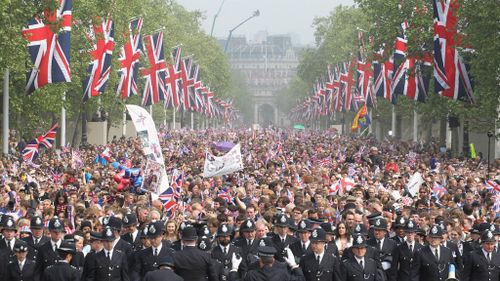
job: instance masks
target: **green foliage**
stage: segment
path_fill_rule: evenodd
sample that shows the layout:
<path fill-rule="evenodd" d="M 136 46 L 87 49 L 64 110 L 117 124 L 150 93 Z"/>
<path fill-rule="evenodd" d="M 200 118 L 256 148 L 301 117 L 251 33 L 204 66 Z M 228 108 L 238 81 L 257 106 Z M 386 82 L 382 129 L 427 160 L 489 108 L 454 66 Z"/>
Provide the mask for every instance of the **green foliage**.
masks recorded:
<path fill-rule="evenodd" d="M 162 28 L 164 35 L 164 48 L 167 61 L 171 63 L 170 52 L 172 47 L 182 44 L 182 56 L 191 55 L 200 66 L 203 81 L 212 88 L 218 97 L 228 97 L 232 87 L 232 80 L 227 59 L 216 40 L 205 34 L 201 27 L 202 14 L 198 11 L 190 12 L 173 0 L 114 0 L 110 1 L 92 0 L 73 1 L 73 20 L 76 24 L 72 25 L 70 59 L 72 79 L 71 83 L 50 84 L 38 90 L 30 96 L 25 95 L 26 72 L 32 65 L 26 49 L 27 41 L 21 36 L 21 32 L 31 18 L 45 9 L 55 7 L 57 0 L 41 1 L 0 0 L 0 22 L 3 27 L 0 31 L 0 69 L 10 68 L 10 106 L 11 126 L 29 135 L 36 129 L 48 128 L 51 122 L 59 118 L 62 106 L 66 107 L 68 120 L 76 120 L 76 114 L 80 114 L 82 110 L 87 110 L 89 117 L 100 108 L 108 113 L 109 121 L 114 124 L 121 122 L 124 102 L 116 96 L 116 85 L 118 84 L 119 52 L 124 43 L 128 40 L 128 23 L 134 17 L 144 17 L 142 36 L 152 34 Z M 92 24 L 100 24 L 108 15 L 112 17 L 115 27 L 115 46 L 113 54 L 112 69 L 107 89 L 100 99 L 92 98 L 82 107 L 82 84 L 87 75 L 87 67 L 91 60 L 89 53 L 93 44 L 86 39 L 85 33 Z M 164 120 L 162 105 L 154 105 L 154 119 Z M 139 104 L 140 98 L 136 96 L 130 98 L 126 103 Z M 148 67 L 147 59 L 142 55 L 141 66 Z M 142 91 L 143 79 L 139 79 L 139 91 Z M 63 103 L 62 96 L 66 92 L 66 101 Z"/>

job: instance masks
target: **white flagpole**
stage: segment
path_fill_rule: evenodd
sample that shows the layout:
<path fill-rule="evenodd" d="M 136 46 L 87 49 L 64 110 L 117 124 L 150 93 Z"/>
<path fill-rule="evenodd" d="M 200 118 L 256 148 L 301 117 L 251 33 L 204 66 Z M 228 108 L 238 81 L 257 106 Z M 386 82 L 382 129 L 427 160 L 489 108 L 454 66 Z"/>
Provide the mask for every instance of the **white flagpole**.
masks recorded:
<path fill-rule="evenodd" d="M 395 106 L 393 103 L 392 108 L 392 116 L 391 125 L 392 137 L 395 137 L 396 135 L 396 117 Z"/>
<path fill-rule="evenodd" d="M 413 142 L 418 142 L 418 114 L 416 110 L 414 110 L 413 115 Z"/>
<path fill-rule="evenodd" d="M 123 110 L 122 129 L 122 136 L 125 136 L 126 134 L 126 128 L 127 130 L 126 126 L 127 122 L 126 124 L 126 108 L 125 106 Z"/>
<path fill-rule="evenodd" d="M 370 135 L 373 131 L 372 126 L 373 122 L 372 113 L 372 109 L 370 108 L 368 112 L 368 115 L 370 119 L 370 123 L 368 127 L 368 133 L 370 133 Z"/>
<path fill-rule="evenodd" d="M 8 154 L 9 146 L 9 77 L 10 73 L 8 68 L 6 68 L 4 74 L 3 96 L 3 154 L 6 155 Z"/>
<path fill-rule="evenodd" d="M 153 117 L 153 109 L 151 104 L 149 107 L 149 112 L 151 116 L 152 119 Z"/>
<path fill-rule="evenodd" d="M 191 112 L 190 117 L 191 121 L 190 119 L 191 123 L 191 130 L 195 129 L 194 128 L 194 121 L 193 117 L 194 119 L 193 112 Z"/>
<path fill-rule="evenodd" d="M 174 107 L 173 110 L 173 120 L 172 129 L 175 130 L 176 126 L 176 111 Z"/>
<path fill-rule="evenodd" d="M 62 106 L 61 111 L 61 142 L 60 147 L 64 147 L 66 144 L 66 111 L 64 107 L 65 106 Z M 63 103 L 66 99 L 66 92 L 64 92 L 62 97 Z"/>
<path fill-rule="evenodd" d="M 164 116 L 165 116 L 163 124 L 164 124 L 165 127 L 167 123 L 167 112 L 166 107 L 162 108 L 164 109 Z"/>

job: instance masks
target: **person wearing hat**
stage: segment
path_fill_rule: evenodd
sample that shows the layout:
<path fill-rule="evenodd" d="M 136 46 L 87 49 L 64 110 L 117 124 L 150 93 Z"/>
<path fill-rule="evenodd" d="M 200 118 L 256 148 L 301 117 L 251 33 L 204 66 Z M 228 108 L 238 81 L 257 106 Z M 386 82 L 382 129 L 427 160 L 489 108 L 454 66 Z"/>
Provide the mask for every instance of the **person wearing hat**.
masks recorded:
<path fill-rule="evenodd" d="M 500 280 L 500 254 L 494 251 L 495 246 L 497 241 L 493 232 L 487 229 L 481 236 L 481 249 L 470 252 L 465 262 L 463 273 L 460 280 L 467 281 L 481 281 Z"/>
<path fill-rule="evenodd" d="M 155 221 L 147 225 L 147 236 L 151 247 L 141 250 L 136 254 L 133 266 L 132 265 L 133 271 L 133 281 L 136 277 L 142 280 L 148 271 L 152 271 L 156 269 L 160 258 L 166 256 L 172 256 L 174 252 L 169 241 L 164 241 L 163 236 L 165 232 L 165 226 L 163 221 Z"/>
<path fill-rule="evenodd" d="M 229 272 L 232 268 L 231 261 L 232 254 L 235 253 L 240 256 L 243 256 L 243 252 L 240 248 L 236 246 L 231 244 L 231 240 L 232 228 L 228 224 L 224 223 L 218 227 L 216 237 L 219 244 L 213 248 L 211 254 L 212 258 L 217 262 L 218 273 L 220 280 L 228 280 Z M 240 276 L 244 276 L 246 272 L 246 265 L 244 260 L 240 266 L 239 269 Z"/>
<path fill-rule="evenodd" d="M 272 238 L 272 242 L 274 246 L 278 252 L 276 259 L 281 262 L 284 262 L 285 252 L 285 248 L 299 240 L 297 238 L 288 234 L 289 230 L 290 222 L 289 218 L 284 214 L 281 214 L 276 217 L 275 226 L 276 234 Z"/>
<path fill-rule="evenodd" d="M 254 258 L 249 258 L 249 255 L 253 256 L 257 256 L 257 249 L 259 245 L 259 239 L 256 238 L 256 225 L 254 221 L 250 219 L 245 219 L 240 225 L 240 230 L 241 236 L 234 241 L 234 245 L 241 248 L 244 259 L 247 264 L 252 260 L 253 262 Z"/>
<path fill-rule="evenodd" d="M 325 229 L 320 228 L 312 229 L 311 236 L 311 252 L 307 253 L 300 261 L 300 267 L 302 270 L 306 281 L 338 281 L 342 278 L 339 259 L 334 255 L 328 253 L 325 248 L 327 242 Z"/>
<path fill-rule="evenodd" d="M 43 219 L 39 216 L 32 216 L 30 223 L 30 228 L 32 233 L 31 237 L 27 237 L 22 239 L 23 241 L 27 242 L 29 248 L 28 255 L 28 259 L 35 260 L 38 253 L 39 248 L 44 244 L 51 240 L 47 236 L 43 235 L 44 228 Z"/>
<path fill-rule="evenodd" d="M 48 228 L 50 233 L 50 239 L 51 240 L 40 246 L 36 257 L 36 261 L 37 273 L 42 277 L 44 271 L 48 266 L 53 265 L 55 261 L 59 259 L 58 251 L 57 250 L 62 244 L 65 231 L 64 222 L 57 217 L 52 218 L 49 222 Z"/>
<path fill-rule="evenodd" d="M 71 260 L 76 252 L 76 248 L 74 244 L 69 242 L 63 241 L 57 249 L 58 258 L 53 264 L 48 266 L 44 271 L 42 276 L 42 281 L 76 281 L 80 280 L 80 272 L 74 267 L 70 265 Z M 46 245 L 51 244 L 47 243 Z"/>
<path fill-rule="evenodd" d="M 367 244 L 379 250 L 379 260 L 381 263 L 382 267 L 386 274 L 388 281 L 395 281 L 395 279 L 397 268 L 392 268 L 393 256 L 396 249 L 397 245 L 395 241 L 387 237 L 388 229 L 387 220 L 382 218 L 378 218 L 373 222 L 374 237 L 368 240 Z"/>
<path fill-rule="evenodd" d="M 161 281 L 165 280 L 174 281 L 183 281 L 185 280 L 174 272 L 174 263 L 173 259 L 169 256 L 163 256 L 159 261 L 157 270 L 151 271 L 147 273 L 144 279 L 144 281 Z"/>
<path fill-rule="evenodd" d="M 427 237 L 428 245 L 422 247 L 414 256 L 414 262 L 412 268 L 412 281 L 443 281 L 447 279 L 449 274 L 450 265 L 454 265 L 456 267 L 451 250 L 441 245 L 443 238 L 442 239 L 443 232 L 442 228 L 435 224 L 430 229 Z M 460 273 L 457 268 L 457 277 L 460 281 Z"/>
<path fill-rule="evenodd" d="M 33 280 L 37 279 L 35 269 L 35 265 L 34 261 L 27 258 L 28 253 L 29 249 L 28 245 L 25 241 L 19 240 L 14 246 L 14 250 L 16 258 L 12 259 L 9 263 L 7 267 L 6 274 L 6 278 L 3 280 L 10 281 Z"/>
<path fill-rule="evenodd" d="M 405 242 L 405 229 L 407 221 L 405 217 L 401 216 L 398 216 L 395 221 L 392 225 L 395 233 L 395 236 L 391 238 L 391 239 L 395 241 L 398 246 L 403 243 Z"/>
<path fill-rule="evenodd" d="M 379 262 L 380 262 L 380 256 L 379 252 L 380 252 L 377 248 L 367 244 L 366 249 L 365 257 L 371 258 Z M 362 235 L 366 240 L 368 236 L 368 230 L 364 224 L 358 224 L 353 227 L 352 232 L 353 232 L 352 236 L 358 235 Z M 354 257 L 354 254 L 352 246 L 344 250 L 342 254 L 341 261 L 343 261 L 352 257 Z"/>
<path fill-rule="evenodd" d="M 198 238 L 196 230 L 193 226 L 187 226 L 181 231 L 182 242 L 184 246 L 182 250 L 174 253 L 173 257 L 175 262 L 175 272 L 185 280 L 196 281 L 206 281 L 208 276 L 208 281 L 214 281 L 218 280 L 217 270 L 215 262 L 210 256 L 210 254 L 196 247 L 196 242 Z"/>
<path fill-rule="evenodd" d="M 298 258 L 298 262 L 300 262 L 300 258 L 305 255 L 312 251 L 311 250 L 310 244 L 311 245 L 310 237 L 311 235 L 310 231 L 312 230 L 311 227 L 310 221 L 307 219 L 302 219 L 297 226 L 297 231 L 296 231 L 299 237 L 299 240 L 295 242 L 290 245 L 290 248 L 295 256 Z"/>
<path fill-rule="evenodd" d="M 115 235 L 109 225 L 103 229 L 102 236 L 103 250 L 96 253 L 91 261 L 90 260 L 88 266 L 88 271 L 86 274 L 86 280 L 91 281 L 101 281 L 99 280 L 118 281 L 129 280 L 128 263 L 126 254 L 120 250 L 114 248 Z"/>
<path fill-rule="evenodd" d="M 326 241 L 325 250 L 329 253 L 337 257 L 339 257 L 339 253 L 338 248 L 335 241 L 335 230 L 332 224 L 333 223 L 323 222 L 320 227 L 324 230 L 325 230 L 326 236 Z"/>
<path fill-rule="evenodd" d="M 351 247 L 353 254 L 351 257 L 342 261 L 342 266 L 343 270 L 341 272 L 343 281 L 384 281 L 385 278 L 383 270 L 379 261 L 372 258 L 366 256 L 367 249 L 367 245 L 365 235 L 353 235 L 353 244 Z"/>
<path fill-rule="evenodd" d="M 445 221 L 441 221 L 437 224 L 440 226 L 443 231 L 443 239 L 442 246 L 446 247 L 452 251 L 452 254 L 455 260 L 455 264 L 457 265 L 459 271 L 463 269 L 463 262 L 462 255 L 459 250 L 457 244 L 449 240 L 448 229 L 449 223 L 443 222 Z"/>
<path fill-rule="evenodd" d="M 466 254 L 477 249 L 481 249 L 480 241 L 481 233 L 488 228 L 488 224 L 486 223 L 482 223 L 478 224 L 475 224 L 470 232 L 470 240 L 463 243 L 463 253 Z"/>
<path fill-rule="evenodd" d="M 0 252 L 6 252 L 8 256 L 9 255 L 13 255 L 14 251 L 14 246 L 18 239 L 16 238 L 17 228 L 16 224 L 14 220 L 11 216 L 4 216 L 3 219 L 3 226 L 2 231 L 3 239 L 0 240 Z"/>
<path fill-rule="evenodd" d="M 114 216 L 110 216 L 112 217 L 107 218 L 106 222 L 108 223 L 104 224 L 103 225 L 110 227 L 115 237 L 115 242 L 114 248 L 123 252 L 126 254 L 130 267 L 131 265 L 132 267 L 134 254 L 133 253 L 132 245 L 121 238 L 120 234 L 122 229 L 123 223 L 121 218 Z M 103 219 L 103 223 L 104 221 L 105 219 Z"/>
<path fill-rule="evenodd" d="M 299 281 L 305 280 L 302 269 L 296 264 L 292 251 L 288 247 L 286 250 L 286 254 L 284 258 L 286 263 L 290 268 L 291 272 L 284 266 L 275 260 L 275 256 L 277 255 L 277 249 L 271 246 L 258 246 L 258 252 L 259 260 L 257 266 L 250 268 L 243 280 L 248 281 Z M 229 279 L 231 281 L 239 281 L 241 280 L 238 274 L 238 269 L 243 259 L 235 254 L 232 255 L 232 267 Z"/>
<path fill-rule="evenodd" d="M 140 232 L 137 227 L 138 225 L 138 220 L 136 215 L 134 214 L 126 214 L 122 220 L 123 224 L 124 234 L 121 235 L 121 238 L 125 241 L 132 245 L 132 251 L 136 251 L 142 247 L 141 236 Z"/>
<path fill-rule="evenodd" d="M 398 269 L 396 273 L 396 280 L 401 281 L 411 281 L 411 267 L 412 269 L 415 253 L 417 252 L 424 246 L 416 241 L 415 237 L 418 226 L 415 221 L 409 220 L 406 224 L 404 230 L 406 234 L 406 241 L 397 246 L 393 259 L 392 268 Z"/>
<path fill-rule="evenodd" d="M 89 270 L 89 269 L 94 262 L 96 254 L 103 250 L 102 234 L 101 232 L 91 231 L 90 234 L 90 240 L 89 238 L 91 250 L 90 248 L 90 250 L 85 257 L 84 262 L 84 264 L 82 272 L 81 280 L 86 280 L 86 276 L 88 276 Z"/>

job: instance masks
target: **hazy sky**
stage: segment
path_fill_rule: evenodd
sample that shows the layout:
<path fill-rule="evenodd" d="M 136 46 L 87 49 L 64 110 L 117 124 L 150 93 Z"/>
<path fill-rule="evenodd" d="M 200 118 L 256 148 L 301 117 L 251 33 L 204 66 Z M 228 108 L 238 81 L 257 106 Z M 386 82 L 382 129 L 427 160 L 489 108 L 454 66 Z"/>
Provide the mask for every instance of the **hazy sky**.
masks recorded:
<path fill-rule="evenodd" d="M 260 31 L 267 31 L 269 35 L 291 33 L 299 36 L 300 44 L 314 44 L 314 31 L 312 24 L 314 18 L 320 16 L 326 16 L 336 5 L 353 5 L 353 0 L 225 0 L 225 2 L 215 24 L 214 35 L 219 38 L 226 38 L 230 30 L 249 16 L 257 9 L 260 11 L 260 16 L 252 19 L 237 29 L 232 35 L 246 35 L 248 39 L 252 40 L 255 34 Z M 204 14 L 203 27 L 209 34 L 213 22 L 213 18 L 223 0 L 176 0 L 189 10 L 201 10 Z"/>

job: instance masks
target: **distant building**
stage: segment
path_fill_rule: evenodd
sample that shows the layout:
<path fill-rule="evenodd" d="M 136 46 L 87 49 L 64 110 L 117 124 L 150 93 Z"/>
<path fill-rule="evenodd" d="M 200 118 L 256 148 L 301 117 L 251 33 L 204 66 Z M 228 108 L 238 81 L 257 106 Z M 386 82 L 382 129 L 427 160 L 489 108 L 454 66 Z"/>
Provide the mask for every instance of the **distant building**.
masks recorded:
<path fill-rule="evenodd" d="M 253 102 L 253 122 L 266 126 L 272 124 L 280 126 L 285 125 L 286 115 L 278 107 L 276 100 L 276 93 L 288 85 L 291 80 L 296 74 L 296 70 L 299 63 L 297 53 L 298 49 L 292 45 L 292 41 L 290 35 L 273 35 L 266 38 L 255 43 L 247 42 L 246 37 L 235 37 L 231 38 L 227 50 L 227 54 L 229 58 L 230 67 L 235 70 L 240 71 L 246 77 L 248 88 L 252 96 Z M 224 47 L 226 40 L 220 40 L 219 43 Z"/>

